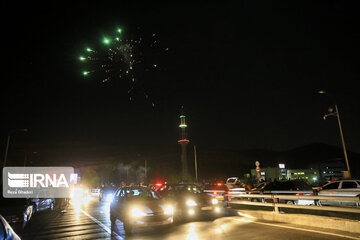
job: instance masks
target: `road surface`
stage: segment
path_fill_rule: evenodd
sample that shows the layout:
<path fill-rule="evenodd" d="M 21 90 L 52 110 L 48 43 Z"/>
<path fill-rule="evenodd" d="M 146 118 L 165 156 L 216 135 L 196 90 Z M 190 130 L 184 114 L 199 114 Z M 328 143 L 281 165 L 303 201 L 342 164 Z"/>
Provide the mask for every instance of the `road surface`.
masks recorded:
<path fill-rule="evenodd" d="M 166 227 L 142 229 L 134 229 L 130 236 L 125 235 L 121 221 L 117 221 L 112 230 L 109 215 L 109 204 L 97 201 L 97 198 L 92 198 L 86 207 L 78 208 L 70 206 L 64 214 L 59 211 L 48 211 L 40 212 L 35 215 L 24 229 L 17 229 L 17 233 L 24 239 L 90 239 L 156 239 L 177 240 L 181 239 L 188 240 L 202 240 L 209 239 L 214 240 L 219 239 L 223 240 L 240 239 L 253 240 L 257 239 L 262 240 L 283 240 L 287 239 L 296 240 L 300 239 L 313 240 L 328 239 L 326 240 L 360 239 L 359 235 L 350 235 L 345 233 L 297 226 L 280 223 L 262 221 L 255 219 L 250 216 L 226 216 L 215 219 L 200 219 L 195 221 L 176 224 Z"/>

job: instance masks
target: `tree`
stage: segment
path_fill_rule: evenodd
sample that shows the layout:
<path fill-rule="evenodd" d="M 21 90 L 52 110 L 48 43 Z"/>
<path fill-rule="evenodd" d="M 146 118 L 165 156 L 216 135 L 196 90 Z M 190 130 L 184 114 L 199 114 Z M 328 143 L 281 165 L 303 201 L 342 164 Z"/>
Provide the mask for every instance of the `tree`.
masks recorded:
<path fill-rule="evenodd" d="M 86 184 L 87 185 L 92 188 L 94 188 L 100 185 L 100 178 L 95 170 L 91 169 L 87 169 L 89 170 L 86 170 L 82 178 L 82 183 Z"/>

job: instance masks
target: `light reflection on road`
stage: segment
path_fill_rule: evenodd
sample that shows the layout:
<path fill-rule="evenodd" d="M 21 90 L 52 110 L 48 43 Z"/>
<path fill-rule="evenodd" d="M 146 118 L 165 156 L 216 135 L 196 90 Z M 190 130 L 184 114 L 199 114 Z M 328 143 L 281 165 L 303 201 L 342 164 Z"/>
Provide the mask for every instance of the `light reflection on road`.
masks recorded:
<path fill-rule="evenodd" d="M 190 223 L 189 226 L 188 233 L 186 237 L 186 240 L 197 240 L 199 239 L 195 230 L 195 223 Z"/>
<path fill-rule="evenodd" d="M 118 219 L 113 227 L 110 222 L 110 202 L 99 202 L 97 198 L 93 198 L 87 206 L 82 205 L 80 209 L 76 214 L 84 214 L 110 235 L 111 233 L 111 239 L 149 240 L 153 239 L 176 240 L 202 240 L 209 239 L 213 240 L 222 239 L 238 239 L 239 236 L 246 239 L 258 239 L 263 235 L 272 236 L 268 239 L 289 239 L 288 236 L 295 237 L 293 239 L 323 239 L 324 235 L 319 235 L 315 236 L 314 234 L 325 234 L 317 231 L 302 230 L 297 228 L 279 225 L 279 223 L 273 223 L 261 222 L 253 216 L 239 212 L 230 216 L 225 216 L 214 219 L 212 218 L 198 218 L 191 220 L 160 227 L 138 228 L 134 228 L 131 235 L 125 234 L 123 223 Z M 258 233 L 260 224 L 262 233 Z M 330 240 L 332 236 L 327 236 Z M 335 236 L 342 237 L 340 234 Z M 79 219 L 78 215 L 75 219 Z M 286 231 L 288 235 L 284 234 Z"/>

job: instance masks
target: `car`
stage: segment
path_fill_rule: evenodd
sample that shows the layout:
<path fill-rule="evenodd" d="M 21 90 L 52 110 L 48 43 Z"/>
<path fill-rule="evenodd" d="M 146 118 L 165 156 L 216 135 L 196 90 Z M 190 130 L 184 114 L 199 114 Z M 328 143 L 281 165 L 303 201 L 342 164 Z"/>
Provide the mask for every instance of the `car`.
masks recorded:
<path fill-rule="evenodd" d="M 22 198 L 5 198 L 1 196 L 0 199 L 0 213 L 6 220 L 9 224 L 18 226 L 25 227 L 28 222 L 32 217 L 35 213 L 36 209 L 34 202 L 30 199 Z"/>
<path fill-rule="evenodd" d="M 105 187 L 101 189 L 100 190 L 99 197 L 99 201 L 104 201 L 111 202 L 113 198 L 114 194 L 117 189 L 116 187 Z"/>
<path fill-rule="evenodd" d="M 158 193 L 164 198 L 172 203 L 176 209 L 175 214 L 176 220 L 180 220 L 191 219 L 197 216 L 204 215 L 215 217 L 219 215 L 223 211 L 223 207 L 217 199 L 209 195 L 201 190 L 197 185 L 193 184 L 169 184 Z"/>
<path fill-rule="evenodd" d="M 35 212 L 37 212 L 45 210 L 54 210 L 55 202 L 56 201 L 52 198 L 30 198 L 30 201 L 33 203 Z"/>
<path fill-rule="evenodd" d="M 173 223 L 173 217 L 174 209 L 171 204 L 163 199 L 154 191 L 146 187 L 122 187 L 116 190 L 113 200 L 110 205 L 110 220 L 113 227 L 117 219 L 123 222 L 125 233 L 131 233 L 133 227 L 138 227 L 159 226 Z"/>
<path fill-rule="evenodd" d="M 20 238 L 15 232 L 6 220 L 1 214 L 0 216 L 0 239 L 7 240 L 20 240 Z"/>
<path fill-rule="evenodd" d="M 204 192 L 220 201 L 224 201 L 224 197 L 229 191 L 228 187 L 224 184 L 220 183 L 215 183 L 217 184 L 205 184 L 203 192 Z"/>
<path fill-rule="evenodd" d="M 166 183 L 158 182 L 154 183 L 153 185 L 153 183 L 149 184 L 149 188 L 155 191 L 158 191 L 165 186 L 166 186 Z"/>
<path fill-rule="evenodd" d="M 85 186 L 79 185 L 75 185 L 71 190 L 70 196 L 72 205 L 77 209 L 87 206 L 91 199 L 91 196 L 87 187 Z"/>
<path fill-rule="evenodd" d="M 318 195 L 321 196 L 326 196 L 347 197 L 359 197 L 360 195 L 360 180 L 339 180 L 335 181 L 332 181 L 327 183 L 321 187 L 319 189 Z M 328 201 L 320 200 L 318 201 L 319 205 L 324 205 L 345 206 L 359 206 L 359 202 L 357 200 L 356 202 L 350 201 Z"/>
<path fill-rule="evenodd" d="M 92 188 L 90 191 L 90 195 L 92 196 L 99 197 L 100 193 L 101 188 L 100 190 L 100 188 Z"/>
<path fill-rule="evenodd" d="M 261 184 L 256 188 L 250 191 L 248 194 L 267 194 L 288 195 L 298 195 L 311 196 L 315 194 L 311 186 L 307 182 L 299 180 L 289 180 L 287 181 L 277 181 L 266 183 Z M 292 199 L 288 199 L 284 198 L 279 198 L 279 203 L 291 204 L 302 205 L 315 205 L 315 200 L 301 199 L 296 200 Z M 272 199 L 258 198 L 251 198 L 250 197 L 251 201 L 272 202 Z"/>
<path fill-rule="evenodd" d="M 229 189 L 236 188 L 240 187 L 240 179 L 237 177 L 231 177 L 227 179 L 225 184 Z"/>

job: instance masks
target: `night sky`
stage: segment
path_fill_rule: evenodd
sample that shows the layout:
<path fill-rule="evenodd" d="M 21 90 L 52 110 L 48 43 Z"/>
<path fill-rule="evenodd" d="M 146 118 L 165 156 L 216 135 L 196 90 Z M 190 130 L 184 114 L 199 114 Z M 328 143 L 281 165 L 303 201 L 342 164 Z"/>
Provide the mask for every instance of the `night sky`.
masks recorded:
<path fill-rule="evenodd" d="M 340 146 L 339 129 L 335 118 L 324 121 L 322 117 L 331 103 L 330 97 L 317 94 L 318 90 L 325 89 L 332 94 L 338 104 L 347 146 L 350 151 L 360 152 L 360 101 L 359 86 L 360 33 L 358 7 L 355 2 L 331 1 L 240 1 L 236 4 L 200 4 L 188 3 L 168 5 L 153 2 L 146 5 L 117 1 L 117 4 L 96 1 L 98 3 L 67 4 L 60 2 L 51 6 L 33 3 L 3 3 L 3 11 L 8 13 L 3 19 L 2 35 L 4 40 L 2 54 L 4 60 L 0 94 L 2 113 L 1 142 L 4 149 L 8 130 L 19 128 L 29 128 L 24 140 L 42 143 L 53 141 L 95 141 L 105 143 L 175 145 L 179 135 L 179 121 L 180 107 L 184 106 L 191 142 L 199 146 L 234 149 L 245 149 L 256 148 L 280 151 L 316 142 Z M 120 26 L 129 37 L 149 36 L 156 32 L 161 45 L 170 50 L 153 60 L 159 65 L 158 69 L 138 77 L 140 87 L 130 103 L 127 92 L 129 86 L 127 81 L 118 78 L 102 84 L 101 79 L 82 76 L 83 67 L 77 59 L 87 45 L 99 45 L 102 37 L 114 31 Z M 145 99 L 141 89 L 146 90 L 155 106 Z"/>

